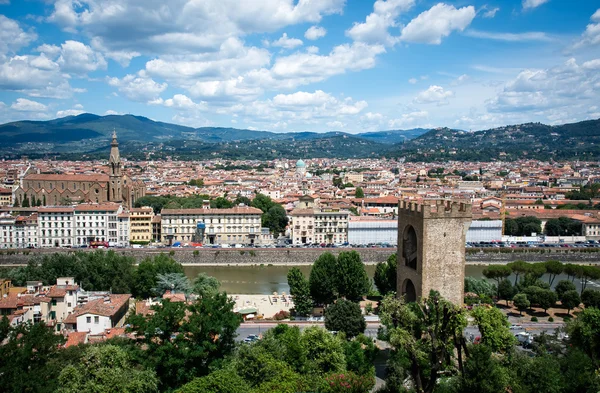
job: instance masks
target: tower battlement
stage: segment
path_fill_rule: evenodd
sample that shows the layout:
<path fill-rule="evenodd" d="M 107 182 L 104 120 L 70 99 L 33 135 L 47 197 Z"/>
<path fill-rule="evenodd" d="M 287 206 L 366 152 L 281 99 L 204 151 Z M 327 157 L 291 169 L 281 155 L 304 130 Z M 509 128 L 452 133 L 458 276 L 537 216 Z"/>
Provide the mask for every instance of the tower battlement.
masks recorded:
<path fill-rule="evenodd" d="M 437 199 L 439 200 L 427 200 L 422 203 L 401 200 L 398 205 L 399 209 L 399 215 L 405 215 L 409 216 L 422 217 L 426 219 L 441 218 L 472 218 L 472 205 L 469 203 L 457 201 Z"/>

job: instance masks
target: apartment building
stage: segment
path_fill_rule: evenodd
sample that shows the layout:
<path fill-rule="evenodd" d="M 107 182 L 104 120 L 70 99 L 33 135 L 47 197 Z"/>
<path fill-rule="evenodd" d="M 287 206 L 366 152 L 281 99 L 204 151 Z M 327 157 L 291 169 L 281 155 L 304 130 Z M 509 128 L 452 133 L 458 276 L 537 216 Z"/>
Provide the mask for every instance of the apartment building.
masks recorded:
<path fill-rule="evenodd" d="M 194 235 L 200 233 L 202 237 L 201 241 L 207 244 L 245 244 L 250 245 L 260 243 L 262 210 L 251 207 L 241 206 L 227 209 L 213 209 L 209 208 L 193 209 L 162 209 L 161 214 L 161 235 L 163 244 L 172 244 L 176 242 L 194 242 Z"/>
<path fill-rule="evenodd" d="M 74 222 L 74 216 L 75 208 L 68 206 L 59 206 L 55 207 L 40 207 L 38 210 L 38 246 L 43 248 L 54 247 L 69 247 L 73 246 Z"/>
<path fill-rule="evenodd" d="M 15 233 L 14 229 L 15 225 L 15 217 L 8 214 L 0 214 L 0 248 L 5 249 L 15 248 Z"/>
<path fill-rule="evenodd" d="M 348 226 L 349 212 L 333 207 L 321 208 L 315 207 L 313 198 L 307 195 L 299 197 L 299 202 L 297 206 L 290 214 L 291 220 L 291 236 L 292 242 L 294 245 L 316 243 L 337 244 L 348 242 Z"/>
<path fill-rule="evenodd" d="M 150 207 L 143 207 L 139 208 L 131 208 L 129 216 L 129 232 L 130 236 L 129 241 L 137 243 L 148 243 L 152 241 L 153 233 L 152 221 L 154 216 L 153 209 Z"/>
<path fill-rule="evenodd" d="M 107 242 L 111 245 L 117 245 L 118 241 L 118 217 L 122 210 L 122 205 L 114 203 L 109 203 L 99 204 L 92 203 L 77 205 L 74 210 L 75 238 L 74 244 L 78 246 L 86 245 L 93 241 L 98 241 Z"/>
<path fill-rule="evenodd" d="M 118 233 L 117 246 L 120 247 L 125 247 L 129 246 L 130 242 L 129 243 L 130 237 L 130 216 L 128 212 L 123 212 L 118 215 L 117 229 Z"/>
<path fill-rule="evenodd" d="M 15 248 L 33 248 L 38 246 L 38 213 L 27 216 L 18 216 L 15 220 L 14 232 L 15 244 Z"/>
<path fill-rule="evenodd" d="M 0 206 L 5 206 L 14 204 L 13 203 L 13 192 L 11 188 L 0 188 Z"/>

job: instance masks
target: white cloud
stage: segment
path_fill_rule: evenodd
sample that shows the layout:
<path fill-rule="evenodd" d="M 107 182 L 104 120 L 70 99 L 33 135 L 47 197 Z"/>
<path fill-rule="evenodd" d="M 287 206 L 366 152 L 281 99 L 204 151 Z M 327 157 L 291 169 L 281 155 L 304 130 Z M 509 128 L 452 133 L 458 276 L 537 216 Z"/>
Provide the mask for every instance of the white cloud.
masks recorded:
<path fill-rule="evenodd" d="M 325 36 L 327 32 L 328 31 L 324 28 L 319 26 L 311 26 L 310 28 L 305 31 L 304 37 L 309 40 L 316 40 Z"/>
<path fill-rule="evenodd" d="M 107 79 L 108 84 L 116 88 L 128 98 L 134 101 L 147 102 L 157 98 L 168 86 L 167 83 L 157 83 L 152 78 L 148 77 L 142 73 L 139 75 L 133 75 L 129 74 L 121 79 L 115 77 Z"/>
<path fill-rule="evenodd" d="M 574 47 L 575 49 L 587 46 L 596 45 L 600 44 L 600 8 L 591 16 L 591 21 L 597 23 L 592 23 L 588 24 L 585 31 L 582 35 L 581 39 L 575 43 Z"/>
<path fill-rule="evenodd" d="M 32 31 L 26 32 L 20 27 L 18 22 L 0 14 L 0 55 L 10 52 L 14 52 L 36 40 L 38 36 Z"/>
<path fill-rule="evenodd" d="M 457 86 L 465 83 L 471 78 L 466 74 L 462 74 L 464 75 L 461 75 L 452 82 L 452 86 Z"/>
<path fill-rule="evenodd" d="M 78 74 L 84 74 L 95 71 L 99 69 L 106 69 L 107 65 L 105 60 L 102 55 L 93 51 L 92 48 L 80 42 L 69 40 L 61 45 L 60 57 L 58 58 L 57 62 L 63 71 Z"/>
<path fill-rule="evenodd" d="M 533 9 L 548 2 L 550 0 L 523 0 L 522 5 L 525 10 L 529 9 Z"/>
<path fill-rule="evenodd" d="M 389 120 L 388 125 L 391 128 L 411 127 L 415 127 L 419 123 L 423 122 L 428 118 L 429 114 L 427 111 L 416 111 L 404 114 L 403 113 L 399 119 L 393 119 Z"/>
<path fill-rule="evenodd" d="M 292 49 L 299 46 L 303 45 L 303 41 L 299 39 L 295 38 L 288 38 L 287 33 L 283 33 L 281 37 L 277 40 L 273 41 L 271 45 L 277 47 L 282 47 L 286 49 Z"/>
<path fill-rule="evenodd" d="M 319 52 L 319 48 L 316 46 L 308 46 L 310 47 L 306 47 L 307 54 L 308 53 L 313 54 L 317 54 Z"/>
<path fill-rule="evenodd" d="M 497 7 L 489 9 L 486 7 L 485 7 L 481 10 L 483 10 L 483 17 L 486 18 L 494 18 L 496 14 L 500 9 L 501 8 Z"/>
<path fill-rule="evenodd" d="M 346 124 L 340 121 L 336 121 L 338 120 L 334 121 L 331 121 L 326 123 L 327 126 L 333 130 L 338 131 L 344 129 L 346 126 Z"/>
<path fill-rule="evenodd" d="M 364 23 L 355 23 L 351 28 L 346 31 L 346 35 L 359 42 L 364 42 L 372 44 L 394 45 L 398 38 L 393 36 L 388 32 L 389 28 L 397 26 L 396 20 L 401 12 L 408 10 L 414 6 L 415 0 L 377 0 L 374 4 L 372 13 L 367 16 Z"/>
<path fill-rule="evenodd" d="M 552 38 L 543 32 L 528 32 L 518 33 L 496 32 L 491 32 L 481 31 L 473 29 L 468 29 L 463 34 L 469 37 L 487 39 L 510 42 L 528 42 L 532 41 L 547 42 L 552 41 Z"/>
<path fill-rule="evenodd" d="M 185 95 L 179 94 L 175 94 L 172 98 L 165 100 L 163 104 L 166 107 L 177 109 L 190 110 L 200 110 L 206 108 L 205 103 L 196 103 L 191 99 Z"/>
<path fill-rule="evenodd" d="M 6 61 L 0 64 L 0 89 L 20 92 L 35 97 L 66 98 L 71 97 L 74 92 L 80 92 L 84 91 L 80 89 L 75 89 L 70 86 L 67 76 L 61 73 L 58 64 L 47 57 L 43 54 L 39 56 L 13 56 Z"/>
<path fill-rule="evenodd" d="M 321 90 L 318 90 L 313 93 L 303 92 L 298 92 L 291 94 L 279 94 L 274 97 L 272 102 L 275 107 L 282 109 L 294 111 L 306 110 L 308 108 L 314 108 L 315 111 L 323 113 L 331 112 L 340 115 L 351 115 L 358 114 L 369 105 L 365 101 L 359 101 L 355 102 L 350 98 L 340 100 Z"/>
<path fill-rule="evenodd" d="M 600 59 L 595 59 L 583 63 L 582 66 L 583 68 L 588 69 L 599 69 L 600 71 Z"/>
<path fill-rule="evenodd" d="M 432 85 L 426 90 L 421 92 L 415 97 L 414 102 L 420 104 L 424 104 L 435 103 L 439 105 L 443 105 L 448 104 L 448 98 L 453 97 L 454 93 L 451 91 L 444 90 L 444 88 L 436 85 Z"/>
<path fill-rule="evenodd" d="M 304 23 L 319 23 L 324 16 L 342 12 L 346 0 L 288 0 L 246 1 L 241 7 L 239 0 L 174 0 L 166 2 L 162 0 L 108 0 L 104 1 L 90 0 L 55 0 L 54 9 L 48 20 L 58 24 L 68 31 L 81 30 L 109 52 L 115 53 L 170 54 L 189 54 L 213 50 L 221 45 L 226 39 L 247 34 L 272 32 L 293 25 Z"/>
<path fill-rule="evenodd" d="M 80 108 L 71 108 L 73 109 L 61 110 L 57 111 L 56 116 L 56 118 L 60 118 L 70 116 L 76 116 L 86 112 Z"/>
<path fill-rule="evenodd" d="M 407 81 L 411 84 L 415 84 L 419 81 L 415 78 L 411 78 Z"/>
<path fill-rule="evenodd" d="M 476 15 L 474 6 L 469 6 L 458 9 L 451 5 L 439 3 L 416 17 L 407 25 L 402 29 L 401 40 L 408 42 L 434 44 L 441 44 L 442 38 L 449 36 L 454 31 L 462 31 L 470 24 Z"/>
<path fill-rule="evenodd" d="M 38 102 L 29 100 L 24 98 L 19 98 L 11 105 L 10 109 L 22 112 L 44 112 L 47 110 L 47 106 Z"/>
<path fill-rule="evenodd" d="M 108 110 L 106 111 L 105 111 L 104 115 L 119 115 L 120 113 L 116 111 L 112 110 Z"/>

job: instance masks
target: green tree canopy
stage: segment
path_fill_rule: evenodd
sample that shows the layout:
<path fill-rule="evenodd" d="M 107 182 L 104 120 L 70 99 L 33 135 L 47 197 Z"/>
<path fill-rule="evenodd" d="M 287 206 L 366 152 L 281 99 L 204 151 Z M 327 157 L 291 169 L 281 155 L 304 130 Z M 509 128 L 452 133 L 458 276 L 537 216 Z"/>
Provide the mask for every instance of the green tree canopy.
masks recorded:
<path fill-rule="evenodd" d="M 505 265 L 492 265 L 484 269 L 483 273 L 486 278 L 494 280 L 497 284 L 497 289 L 502 281 L 511 275 L 512 271 L 510 267 Z M 499 294 L 497 291 L 497 295 L 499 298 Z"/>
<path fill-rule="evenodd" d="M 564 292 L 561 298 L 561 302 L 563 306 L 567 308 L 569 314 L 572 309 L 577 307 L 580 305 L 581 301 L 579 294 L 576 290 L 570 290 L 565 292 Z"/>
<path fill-rule="evenodd" d="M 313 301 L 310 295 L 310 286 L 308 281 L 302 272 L 297 268 L 291 268 L 287 275 L 288 283 L 290 289 L 290 293 L 294 298 L 294 309 L 297 315 L 305 317 L 312 314 L 313 306 Z"/>
<path fill-rule="evenodd" d="M 262 226 L 269 228 L 272 233 L 276 234 L 284 232 L 286 227 L 288 223 L 288 219 L 287 214 L 285 210 L 280 204 L 275 204 L 269 208 L 267 212 L 262 215 Z"/>
<path fill-rule="evenodd" d="M 559 275 L 563 273 L 564 269 L 564 264 L 559 261 L 555 260 L 550 260 L 545 262 L 546 272 L 549 276 L 549 283 L 551 286 L 554 282 L 555 278 Z"/>
<path fill-rule="evenodd" d="M 309 278 L 310 292 L 312 298 L 319 304 L 330 304 L 335 300 L 337 292 L 336 291 L 336 259 L 334 255 L 328 252 L 327 252 L 320 255 L 315 262 L 312 267 Z"/>
<path fill-rule="evenodd" d="M 518 309 L 520 313 L 520 315 L 522 315 L 522 311 L 528 309 L 530 306 L 530 302 L 526 294 L 522 293 L 517 293 L 513 298 L 513 303 Z"/>
<path fill-rule="evenodd" d="M 219 292 L 219 290 L 221 283 L 215 277 L 209 276 L 204 272 L 200 272 L 194 280 L 191 291 L 201 297 L 211 296 Z"/>
<path fill-rule="evenodd" d="M 162 253 L 156 256 L 144 258 L 139 264 L 134 275 L 132 294 L 136 297 L 143 299 L 159 295 L 153 290 L 157 285 L 157 276 L 160 274 L 179 273 L 183 274 L 183 268 L 181 264 L 177 262 L 166 254 Z"/>
<path fill-rule="evenodd" d="M 364 332 L 366 328 L 366 322 L 362 314 L 360 306 L 356 303 L 343 299 L 338 299 L 335 303 L 328 306 L 325 310 L 325 326 L 328 330 L 344 332 L 348 338 L 352 338 Z"/>
<path fill-rule="evenodd" d="M 181 387 L 176 393 L 251 393 L 250 387 L 245 380 L 238 375 L 235 370 L 227 368 L 215 371 L 206 376 L 199 378 L 197 378 Z"/>
<path fill-rule="evenodd" d="M 377 288 L 381 295 L 385 295 L 391 292 L 397 292 L 397 258 L 395 252 L 384 262 L 379 262 L 377 263 L 374 275 L 374 282 Z"/>
<path fill-rule="evenodd" d="M 498 289 L 499 299 L 502 299 L 506 301 L 507 307 L 508 305 L 509 300 L 512 300 L 516 293 L 516 289 L 508 279 L 505 279 L 499 283 Z"/>
<path fill-rule="evenodd" d="M 567 330 L 570 335 L 570 341 L 589 356 L 593 363 L 596 369 L 600 368 L 600 310 L 596 308 L 586 308 L 580 313 L 576 319 L 567 325 Z M 577 296 L 577 291 L 573 293 Z"/>
<path fill-rule="evenodd" d="M 482 344 L 487 345 L 493 352 L 508 351 L 516 342 L 515 338 L 509 328 L 510 324 L 504 314 L 498 309 L 494 307 L 490 308 L 486 307 L 475 307 L 471 313 L 481 333 L 482 340 Z"/>
<path fill-rule="evenodd" d="M 364 198 L 364 192 L 362 188 L 361 187 L 357 187 L 355 191 L 355 197 L 358 198 Z"/>
<path fill-rule="evenodd" d="M 585 306 L 587 308 L 591 307 L 600 308 L 600 291 L 587 288 L 582 292 L 581 299 L 582 302 Z"/>
<path fill-rule="evenodd" d="M 67 366 L 61 372 L 59 378 L 60 387 L 56 392 L 61 393 L 100 392 L 133 393 L 143 393 L 158 392 L 158 381 L 154 372 L 149 370 L 141 370 L 135 367 L 128 354 L 123 348 L 113 345 L 103 345 L 99 346 L 88 346 L 80 363 L 76 365 Z"/>
<path fill-rule="evenodd" d="M 335 279 L 338 296 L 353 301 L 360 301 L 369 291 L 371 284 L 360 256 L 356 251 L 343 251 L 338 254 L 335 273 Z"/>

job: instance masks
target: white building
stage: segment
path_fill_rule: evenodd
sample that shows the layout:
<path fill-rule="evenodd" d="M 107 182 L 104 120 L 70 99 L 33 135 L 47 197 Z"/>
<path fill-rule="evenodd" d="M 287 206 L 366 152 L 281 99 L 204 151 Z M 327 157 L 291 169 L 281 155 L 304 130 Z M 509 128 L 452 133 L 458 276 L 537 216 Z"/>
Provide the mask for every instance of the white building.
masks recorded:
<path fill-rule="evenodd" d="M 5 249 L 16 248 L 15 229 L 15 217 L 8 214 L 0 214 L 0 248 Z"/>
<path fill-rule="evenodd" d="M 386 243 L 396 245 L 397 243 L 397 238 L 398 224 L 397 220 L 382 219 L 378 219 L 367 217 L 350 217 L 350 220 L 348 224 L 348 243 L 353 244 L 364 245 L 369 244 Z"/>
<path fill-rule="evenodd" d="M 125 247 L 129 246 L 130 226 L 130 218 L 129 213 L 123 212 L 118 215 L 117 229 L 118 233 L 117 246 L 120 247 Z"/>
<path fill-rule="evenodd" d="M 75 239 L 74 244 L 78 245 L 85 245 L 92 241 L 105 241 L 112 245 L 118 245 L 118 216 L 122 211 L 122 207 L 120 204 L 110 203 L 98 204 L 92 203 L 90 204 L 81 204 L 76 206 L 74 211 L 75 233 Z"/>
<path fill-rule="evenodd" d="M 161 235 L 163 244 L 172 244 L 176 242 L 190 242 L 194 241 L 193 237 L 196 233 L 199 223 L 204 231 L 204 244 L 245 244 L 250 245 L 259 243 L 261 236 L 261 222 L 262 210 L 255 208 L 242 206 L 226 209 L 213 209 L 209 208 L 193 209 L 163 209 L 161 213 Z"/>
<path fill-rule="evenodd" d="M 64 320 L 65 328 L 70 331 L 85 332 L 93 334 L 98 334 L 103 332 L 107 329 L 123 326 L 129 307 L 129 300 L 132 296 L 126 293 L 122 295 L 108 295 L 102 298 L 92 300 L 75 308 L 72 313 Z"/>
<path fill-rule="evenodd" d="M 466 242 L 479 242 L 502 241 L 502 220 L 480 220 L 478 221 L 474 221 L 472 222 L 466 235 Z"/>
<path fill-rule="evenodd" d="M 38 210 L 38 246 L 43 248 L 52 247 L 70 247 L 73 245 L 74 225 L 74 208 L 66 206 L 58 206 L 56 207 L 40 207 Z"/>
<path fill-rule="evenodd" d="M 300 197 L 298 205 L 290 214 L 291 220 L 291 238 L 293 244 L 308 244 L 312 243 L 319 244 L 323 243 L 332 244 L 340 244 L 348 241 L 348 224 L 349 212 L 339 210 L 330 208 L 326 209 L 315 208 L 314 203 L 314 199 L 307 195 Z"/>
<path fill-rule="evenodd" d="M 20 216 L 16 218 L 14 230 L 15 234 L 15 248 L 32 248 L 38 246 L 38 214 L 33 214 L 29 216 Z"/>

